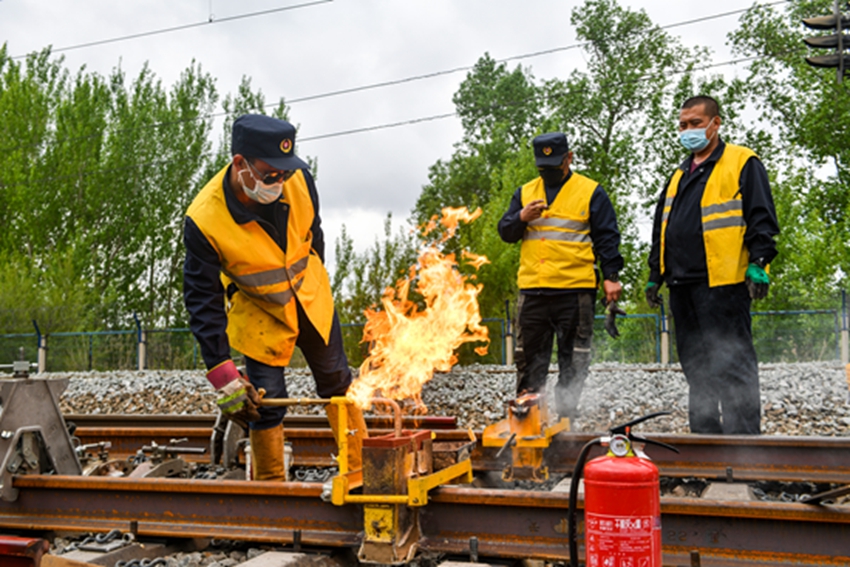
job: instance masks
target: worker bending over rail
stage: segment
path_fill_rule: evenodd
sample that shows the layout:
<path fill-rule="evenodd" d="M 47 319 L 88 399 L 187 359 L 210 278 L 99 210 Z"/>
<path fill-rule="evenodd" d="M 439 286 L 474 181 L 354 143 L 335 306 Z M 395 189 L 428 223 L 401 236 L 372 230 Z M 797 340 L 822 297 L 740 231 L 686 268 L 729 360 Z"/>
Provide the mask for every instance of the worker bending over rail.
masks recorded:
<path fill-rule="evenodd" d="M 296 346 L 303 352 L 315 380 L 319 397 L 344 396 L 352 380 L 324 263 L 324 244 L 317 191 L 307 164 L 294 154 L 296 129 L 288 122 L 263 115 L 246 115 L 235 119 L 232 129 L 231 162 L 214 176 L 197 195 L 186 213 L 184 239 L 187 251 L 184 268 L 184 296 L 192 330 L 201 347 L 209 381 L 218 393 L 218 407 L 224 416 L 249 428 L 255 480 L 285 480 L 282 424 L 286 407 L 259 407 L 257 390 L 263 387 L 270 398 L 287 398 L 284 372 Z M 352 469 L 360 468 L 362 439 L 368 432 L 361 411 L 349 404 L 349 464 Z M 231 347 L 245 355 L 247 378 L 241 375 L 231 358 Z M 327 411 L 336 436 L 338 406 L 328 404 Z"/>

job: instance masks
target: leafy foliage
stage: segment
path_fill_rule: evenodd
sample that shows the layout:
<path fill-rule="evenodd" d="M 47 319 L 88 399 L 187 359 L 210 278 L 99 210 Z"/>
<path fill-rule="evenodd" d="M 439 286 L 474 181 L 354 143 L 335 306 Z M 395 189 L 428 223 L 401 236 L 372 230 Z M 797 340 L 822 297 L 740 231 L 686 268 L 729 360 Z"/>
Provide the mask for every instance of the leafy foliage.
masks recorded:
<path fill-rule="evenodd" d="M 359 322 L 363 320 L 363 312 L 378 305 L 385 289 L 406 276 L 410 267 L 417 261 L 417 244 L 414 239 L 412 230 L 401 227 L 393 235 L 392 215 L 388 214 L 384 222 L 383 240 L 376 239 L 372 246 L 361 255 L 353 251 L 353 243 L 344 226 L 340 237 L 336 243 L 336 267 L 332 280 L 332 290 L 336 299 L 336 309 L 342 322 Z"/>
<path fill-rule="evenodd" d="M 745 76 L 730 80 L 703 71 L 712 59 L 705 48 L 688 49 L 641 11 L 630 10 L 614 0 L 584 0 L 571 15 L 587 66 L 562 77 L 536 79 L 530 69 L 498 62 L 485 52 L 452 97 L 464 130 L 451 158 L 433 163 L 408 223 L 396 230 L 387 216 L 383 237 L 359 255 L 345 229 L 337 243 L 337 268 L 331 282 L 342 321 L 355 322 L 416 259 L 411 230 L 447 206 L 483 207 L 483 216 L 447 243 L 449 249 L 465 247 L 490 259 L 476 277 L 485 286 L 480 298 L 484 317 L 504 317 L 506 300 L 515 298 L 519 247 L 502 242 L 495 228 L 517 188 L 536 176 L 530 140 L 540 132 L 564 130 L 575 153 L 574 168 L 602 183 L 614 203 L 620 223 L 626 267 L 622 274 L 630 313 L 646 310 L 642 297 L 647 247 L 639 232 L 663 183 L 685 155 L 675 139 L 675 123 L 682 100 L 695 94 L 711 94 L 721 101 L 724 139 L 754 148 L 768 167 L 781 228 L 778 257 L 770 268 L 774 286 L 758 309 L 832 308 L 850 267 L 850 131 L 850 86 L 836 83 L 834 73 L 807 66 L 802 38 L 812 32 L 801 25 L 800 18 L 831 13 L 832 0 L 792 0 L 782 5 L 753 5 L 728 39 L 735 53 L 748 61 Z M 245 77 L 232 94 L 220 95 L 213 78 L 193 61 L 174 84 L 166 87 L 147 66 L 132 80 L 118 67 L 105 77 L 82 68 L 73 73 L 48 50 L 30 54 L 23 62 L 10 59 L 5 44 L 0 49 L 0 227 L 0 333 L 28 332 L 35 318 L 44 332 L 126 327 L 135 311 L 147 326 L 178 326 L 186 324 L 181 291 L 183 213 L 194 195 L 229 159 L 229 124 L 244 111 L 264 112 L 268 101 Z M 289 111 L 281 99 L 271 114 L 285 119 Z M 224 119 L 212 118 L 222 108 Z"/>
<path fill-rule="evenodd" d="M 754 58 L 743 86 L 743 99 L 756 113 L 757 118 L 746 129 L 746 135 L 773 174 L 773 191 L 782 230 L 779 246 L 780 253 L 771 268 L 775 283 L 767 304 L 772 308 L 792 308 L 833 307 L 838 288 L 846 286 L 850 265 L 850 254 L 845 244 L 850 237 L 850 89 L 846 80 L 840 84 L 836 82 L 834 73 L 809 66 L 804 60 L 805 48 L 802 39 L 812 32 L 801 24 L 801 18 L 831 13 L 833 2 L 826 0 L 794 0 L 782 12 L 771 6 L 755 6 L 742 17 L 740 26 L 729 38 L 737 54 Z"/>
<path fill-rule="evenodd" d="M 212 144 L 213 114 L 219 101 L 214 79 L 194 61 L 168 89 L 147 66 L 130 82 L 119 67 L 106 77 L 81 69 L 73 75 L 47 50 L 29 55 L 23 63 L 9 59 L 4 45 L 0 51 L 0 172 L 0 222 L 4 228 L 0 237 L 0 281 L 7 283 L 0 288 L 0 333 L 31 331 L 34 318 L 44 332 L 107 328 L 127 325 L 135 311 L 147 326 L 177 326 L 185 324 L 186 316 L 182 301 L 183 215 L 193 197 L 213 173 L 229 160 L 229 135 L 213 150 Z M 227 133 L 233 117 L 245 110 L 261 111 L 266 103 L 261 93 L 252 91 L 246 78 L 235 96 L 226 96 L 224 129 Z M 281 101 L 274 114 L 284 116 L 287 110 Z"/>
<path fill-rule="evenodd" d="M 413 213 L 419 223 L 443 205 L 483 206 L 484 216 L 471 227 L 466 243 L 472 250 L 486 255 L 493 263 L 482 268 L 480 278 L 485 285 L 481 298 L 482 312 L 488 316 L 504 316 L 504 299 L 515 297 L 519 247 L 503 243 L 495 228 L 517 188 L 537 176 L 531 146 L 532 137 L 545 131 L 565 131 L 574 154 L 573 168 L 601 183 L 614 203 L 623 239 L 621 251 L 628 261 L 621 276 L 634 303 L 640 303 L 647 245 L 640 243 L 636 224 L 638 205 L 654 197 L 673 165 L 683 159 L 672 132 L 678 104 L 694 84 L 693 69 L 705 52 L 685 49 L 673 38 L 654 24 L 644 12 L 621 8 L 614 0 L 588 0 L 573 10 L 572 20 L 588 61 L 587 71 L 573 71 L 568 78 L 536 82 L 530 70 L 519 67 L 511 71 L 485 54 L 463 81 L 453 100 L 465 131 L 451 160 L 434 164 Z M 674 73 L 683 75 L 675 81 Z"/>

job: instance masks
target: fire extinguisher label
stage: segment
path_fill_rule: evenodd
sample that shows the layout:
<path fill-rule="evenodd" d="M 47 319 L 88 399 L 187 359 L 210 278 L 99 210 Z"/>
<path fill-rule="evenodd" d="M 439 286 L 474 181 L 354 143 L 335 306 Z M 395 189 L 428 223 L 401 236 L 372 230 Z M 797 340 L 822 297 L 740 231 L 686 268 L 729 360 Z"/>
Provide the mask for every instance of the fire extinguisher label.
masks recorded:
<path fill-rule="evenodd" d="M 591 513 L 585 513 L 585 521 L 586 567 L 655 567 L 660 564 L 660 530 L 660 518 L 649 516 L 615 516 Z"/>

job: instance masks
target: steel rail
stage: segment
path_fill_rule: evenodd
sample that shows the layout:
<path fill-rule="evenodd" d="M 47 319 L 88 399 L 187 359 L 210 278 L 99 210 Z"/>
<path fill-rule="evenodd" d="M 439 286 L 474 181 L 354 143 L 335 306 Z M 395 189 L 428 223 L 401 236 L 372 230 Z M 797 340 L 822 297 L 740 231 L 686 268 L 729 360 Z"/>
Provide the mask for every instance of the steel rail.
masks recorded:
<path fill-rule="evenodd" d="M 73 422 L 76 426 L 88 428 L 100 427 L 109 428 L 132 427 L 194 428 L 213 428 L 217 416 L 204 414 L 194 415 L 179 415 L 165 414 L 153 415 L 131 414 L 65 414 L 64 419 L 68 422 Z M 452 416 L 403 416 L 403 427 L 416 429 L 425 428 L 438 430 L 457 429 L 457 419 Z M 326 415 L 287 415 L 284 419 L 284 428 L 323 428 L 329 425 Z M 393 427 L 394 416 L 369 415 L 365 417 L 368 427 L 373 428 L 388 429 Z"/>
<path fill-rule="evenodd" d="M 20 491 L 17 502 L 0 502 L 0 530 L 107 531 L 113 529 L 132 531 L 140 537 L 210 537 L 289 544 L 299 539 L 302 545 L 349 547 L 358 545 L 364 520 L 359 505 L 337 507 L 320 500 L 321 487 L 314 484 L 163 479 L 141 480 L 80 477 L 22 476 L 13 478 L 14 487 Z M 850 563 L 850 507 L 775 503 L 707 502 L 694 499 L 662 498 L 662 543 L 666 564 L 682 564 L 692 551 L 699 552 L 702 565 L 844 565 Z M 471 538 L 476 538 L 478 552 L 482 557 L 539 559 L 564 562 L 567 552 L 567 493 L 445 488 L 433 491 L 430 504 L 421 511 L 421 549 L 426 552 L 468 554 Z"/>
<path fill-rule="evenodd" d="M 730 436 L 685 434 L 656 434 L 645 431 L 644 435 L 674 446 L 681 452 L 677 454 L 659 447 L 649 445 L 644 449 L 665 476 L 684 477 L 688 476 L 731 481 L 748 481 L 769 480 L 850 483 L 850 437 Z M 563 434 L 556 437 L 547 455 L 550 471 L 571 472 L 580 448 L 596 434 Z M 485 451 L 481 456 L 473 454 L 473 459 L 478 458 L 478 467 L 484 467 L 489 453 Z M 590 455 L 603 454 L 600 448 Z M 489 465 L 495 468 L 496 463 L 489 461 Z"/>
<path fill-rule="evenodd" d="M 764 480 L 801 481 L 850 484 L 850 437 L 804 437 L 653 434 L 647 431 L 646 435 L 677 447 L 679 455 L 650 445 L 646 450 L 664 476 L 701 478 L 743 482 Z M 84 444 L 108 440 L 113 444 L 110 453 L 120 458 L 134 453 L 140 447 L 155 441 L 159 444 L 167 444 L 173 439 L 185 438 L 189 440 L 183 446 L 197 448 L 208 447 L 211 430 L 207 427 L 78 427 L 75 434 Z M 304 466 L 334 466 L 332 455 L 337 450 L 330 428 L 287 428 L 286 437 L 293 446 L 293 464 Z M 571 473 L 581 446 L 598 434 L 584 433 L 562 433 L 553 438 L 552 446 L 544 453 L 551 473 Z M 499 448 L 483 447 L 478 443 L 472 454 L 474 471 L 501 471 L 507 463 L 508 452 L 497 458 Z M 437 441 L 458 441 L 468 439 L 468 431 L 456 430 L 435 430 Z M 392 427 L 390 418 L 374 424 Z M 385 432 L 378 428 L 375 433 Z"/>

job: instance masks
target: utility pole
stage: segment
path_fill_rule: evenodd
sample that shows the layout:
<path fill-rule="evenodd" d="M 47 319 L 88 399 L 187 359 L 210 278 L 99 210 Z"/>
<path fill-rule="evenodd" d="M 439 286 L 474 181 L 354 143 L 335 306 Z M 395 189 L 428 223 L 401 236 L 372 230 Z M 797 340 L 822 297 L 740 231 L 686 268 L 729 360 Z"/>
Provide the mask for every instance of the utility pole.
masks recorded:
<path fill-rule="evenodd" d="M 807 37 L 802 40 L 810 47 L 820 49 L 834 49 L 833 54 L 807 57 L 806 62 L 815 67 L 824 68 L 837 68 L 837 80 L 840 85 L 847 71 L 850 70 L 850 56 L 845 52 L 850 46 L 850 35 L 845 34 L 844 30 L 850 29 L 850 15 L 842 14 L 842 4 L 848 5 L 838 0 L 835 0 L 833 14 L 829 16 L 821 16 L 802 19 L 803 24 L 811 29 L 820 30 L 830 30 L 836 32 L 829 35 Z"/>

